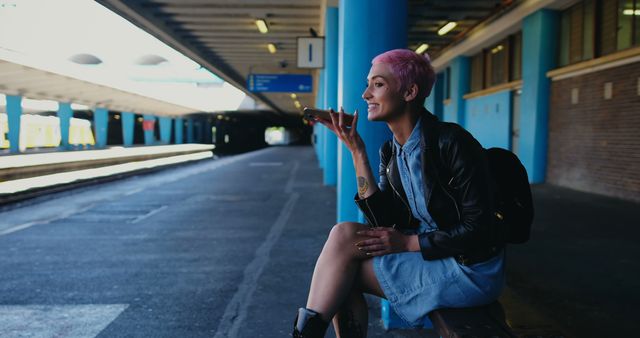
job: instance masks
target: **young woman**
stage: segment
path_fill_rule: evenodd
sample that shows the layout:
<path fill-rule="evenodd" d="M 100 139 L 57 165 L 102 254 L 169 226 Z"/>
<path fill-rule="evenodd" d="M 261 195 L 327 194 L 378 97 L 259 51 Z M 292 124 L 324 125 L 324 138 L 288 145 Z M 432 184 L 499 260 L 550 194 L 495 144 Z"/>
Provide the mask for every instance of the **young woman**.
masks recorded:
<path fill-rule="evenodd" d="M 299 310 L 294 325 L 293 337 L 323 337 L 331 320 L 339 337 L 366 337 L 367 323 L 367 307 L 363 292 L 388 299 L 393 310 L 410 325 L 419 326 L 430 311 L 442 307 L 463 307 L 480 305 L 492 302 L 499 296 L 504 284 L 504 252 L 496 240 L 490 179 L 482 147 L 470 134 L 456 124 L 442 122 L 423 108 L 425 99 L 430 93 L 435 80 L 435 74 L 428 58 L 409 50 L 392 50 L 379 55 L 373 59 L 363 97 L 368 106 L 368 120 L 386 122 L 394 137 L 381 148 L 380 183 L 376 185 L 363 142 L 357 131 L 358 111 L 350 125 L 344 124 L 344 112 L 331 114 L 331 120 L 317 120 L 336 134 L 352 154 L 358 187 L 356 202 L 366 217 L 368 225 L 350 222 L 337 224 L 332 229 L 315 266 L 306 307 Z"/>

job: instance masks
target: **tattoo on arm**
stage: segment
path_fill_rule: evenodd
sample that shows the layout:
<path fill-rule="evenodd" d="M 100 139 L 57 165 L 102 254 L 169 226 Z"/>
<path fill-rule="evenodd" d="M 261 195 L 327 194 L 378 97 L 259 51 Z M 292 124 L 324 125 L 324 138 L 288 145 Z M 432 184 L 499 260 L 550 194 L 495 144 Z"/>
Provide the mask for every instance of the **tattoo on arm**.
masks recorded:
<path fill-rule="evenodd" d="M 363 177 L 359 176 L 357 178 L 358 189 L 358 193 L 361 198 L 364 198 L 365 195 L 368 190 L 369 186 L 367 179 Z"/>

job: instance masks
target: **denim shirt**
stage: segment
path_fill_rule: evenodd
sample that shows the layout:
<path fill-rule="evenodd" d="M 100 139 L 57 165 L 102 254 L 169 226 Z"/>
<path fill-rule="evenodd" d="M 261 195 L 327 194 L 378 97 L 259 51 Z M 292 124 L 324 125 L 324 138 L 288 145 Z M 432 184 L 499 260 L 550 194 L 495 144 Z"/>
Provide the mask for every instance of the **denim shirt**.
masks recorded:
<path fill-rule="evenodd" d="M 418 233 L 422 233 L 430 231 L 437 230 L 437 226 L 428 211 L 425 199 L 425 187 L 422 167 L 421 132 L 422 118 L 420 117 L 415 126 L 411 134 L 404 145 L 400 145 L 394 137 L 393 142 L 396 149 L 396 160 L 398 164 L 399 175 L 409 203 L 413 216 L 420 221 L 420 228 Z"/>

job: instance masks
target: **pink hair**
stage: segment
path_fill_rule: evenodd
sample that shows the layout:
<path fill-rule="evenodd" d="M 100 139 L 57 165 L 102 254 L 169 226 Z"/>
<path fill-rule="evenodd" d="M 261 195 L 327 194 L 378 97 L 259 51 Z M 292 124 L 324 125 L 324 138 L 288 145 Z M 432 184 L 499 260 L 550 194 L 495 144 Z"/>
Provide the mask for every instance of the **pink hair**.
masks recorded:
<path fill-rule="evenodd" d="M 421 55 L 407 49 L 394 49 L 378 55 L 372 61 L 372 65 L 383 63 L 389 66 L 393 74 L 400 84 L 400 92 L 404 92 L 407 88 L 413 84 L 418 85 L 418 93 L 416 98 L 419 102 L 423 102 L 426 97 L 430 94 L 436 78 L 435 72 L 431 64 L 428 54 Z"/>

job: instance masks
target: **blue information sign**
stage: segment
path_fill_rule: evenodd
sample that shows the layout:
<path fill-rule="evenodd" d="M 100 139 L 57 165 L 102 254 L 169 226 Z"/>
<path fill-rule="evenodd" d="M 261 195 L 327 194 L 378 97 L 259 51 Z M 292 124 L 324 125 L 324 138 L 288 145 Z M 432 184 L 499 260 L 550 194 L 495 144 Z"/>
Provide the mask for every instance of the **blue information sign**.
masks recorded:
<path fill-rule="evenodd" d="M 293 92 L 308 93 L 312 91 L 312 75 L 296 74 L 249 74 L 248 87 L 251 92 Z"/>

